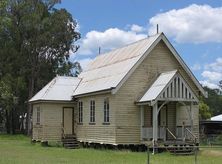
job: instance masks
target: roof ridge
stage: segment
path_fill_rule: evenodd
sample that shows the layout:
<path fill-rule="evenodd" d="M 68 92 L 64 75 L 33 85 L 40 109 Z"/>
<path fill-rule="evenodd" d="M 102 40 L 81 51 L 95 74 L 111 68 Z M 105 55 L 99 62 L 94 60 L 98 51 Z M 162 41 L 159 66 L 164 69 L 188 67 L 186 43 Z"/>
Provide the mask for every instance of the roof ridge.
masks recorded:
<path fill-rule="evenodd" d="M 49 86 L 44 93 L 43 92 L 42 98 L 47 95 L 48 91 L 49 93 L 50 88 L 52 88 L 52 86 L 56 83 L 56 79 L 59 77 L 57 75 L 49 84 Z"/>
<path fill-rule="evenodd" d="M 145 38 L 144 39 L 140 39 L 140 40 L 134 42 L 127 45 L 125 45 L 116 49 L 110 51 L 99 55 L 94 58 L 92 62 L 91 60 L 91 63 L 98 59 L 98 58 L 103 57 L 109 54 L 110 53 L 114 53 L 114 52 L 124 48 L 126 48 L 139 42 L 143 42 L 142 41 L 150 39 L 152 37 L 160 36 L 162 33 L 159 33 Z M 105 65 L 100 66 L 95 68 L 90 69 L 86 69 L 85 71 L 82 72 L 87 72 L 89 71 L 98 69 L 104 67 L 118 63 L 128 60 L 135 58 L 143 54 L 144 54 L 144 52 L 139 55 L 135 56 L 134 56 L 120 60 L 113 63 L 109 63 Z M 147 48 L 145 51 L 146 53 Z"/>
<path fill-rule="evenodd" d="M 138 57 L 139 55 L 138 56 L 134 56 L 126 59 L 123 59 L 119 61 L 115 62 L 111 64 L 107 64 L 102 66 L 91 69 L 86 70 L 83 72 L 87 72 L 98 69 L 112 65 L 114 65 L 114 64 L 122 62 L 128 60 Z"/>
<path fill-rule="evenodd" d="M 94 58 L 96 59 L 98 57 L 105 55 L 113 51 L 115 51 L 129 46 L 137 43 L 150 38 L 153 37 L 158 36 L 156 35 L 161 35 L 161 33 L 156 34 L 152 35 L 151 35 L 142 39 L 136 41 L 131 43 L 126 44 L 114 49 L 104 53 L 100 54 L 99 55 Z"/>
<path fill-rule="evenodd" d="M 162 72 L 161 74 L 169 74 L 173 72 L 179 72 L 177 71 L 179 70 L 175 69 L 171 71 Z"/>

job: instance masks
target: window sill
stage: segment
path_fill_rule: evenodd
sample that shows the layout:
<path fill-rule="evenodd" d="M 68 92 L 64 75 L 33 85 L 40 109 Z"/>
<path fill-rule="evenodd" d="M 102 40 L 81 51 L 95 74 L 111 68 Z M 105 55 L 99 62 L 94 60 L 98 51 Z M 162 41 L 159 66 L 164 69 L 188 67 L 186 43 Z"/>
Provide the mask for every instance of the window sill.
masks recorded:
<path fill-rule="evenodd" d="M 96 123 L 94 122 L 90 122 L 89 125 L 96 125 Z"/>
<path fill-rule="evenodd" d="M 33 126 L 33 127 L 38 128 L 42 128 L 42 125 L 40 124 L 36 124 L 34 125 Z"/>
<path fill-rule="evenodd" d="M 110 122 L 104 122 L 101 124 L 106 125 L 110 125 Z"/>
<path fill-rule="evenodd" d="M 77 123 L 77 125 L 83 125 L 83 123 Z"/>

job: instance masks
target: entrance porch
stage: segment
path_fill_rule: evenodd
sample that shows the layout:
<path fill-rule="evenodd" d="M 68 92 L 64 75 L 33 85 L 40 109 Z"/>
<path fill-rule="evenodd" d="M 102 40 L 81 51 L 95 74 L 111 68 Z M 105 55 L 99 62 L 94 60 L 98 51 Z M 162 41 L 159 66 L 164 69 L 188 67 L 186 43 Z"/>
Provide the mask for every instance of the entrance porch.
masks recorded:
<path fill-rule="evenodd" d="M 193 112 L 189 113 L 190 112 L 189 107 L 192 108 L 192 106 L 187 105 L 183 105 L 177 102 L 169 102 L 162 107 L 158 113 L 157 120 L 157 127 L 156 134 L 157 132 L 157 137 L 156 141 L 164 143 L 169 143 L 169 141 L 173 141 L 177 140 L 184 141 L 194 141 L 196 136 L 194 134 L 198 127 L 197 125 L 193 125 L 193 122 L 192 124 L 194 118 L 189 118 L 189 114 L 193 115 Z M 141 140 L 142 142 L 151 141 L 153 140 L 153 132 L 155 131 L 153 126 L 154 122 L 153 118 L 155 118 L 155 116 L 153 116 L 153 111 L 152 107 L 148 106 L 141 106 Z"/>
<path fill-rule="evenodd" d="M 191 142 L 195 144 L 198 143 L 199 129 L 199 123 L 198 116 L 199 118 L 198 105 L 198 100 L 196 96 L 192 90 L 181 76 L 178 71 L 172 71 L 170 72 L 162 73 L 139 101 L 137 104 L 140 106 L 140 110 L 141 114 L 140 118 L 141 122 L 141 143 L 152 141 L 153 147 L 157 147 L 160 142 L 166 145 L 178 143 L 185 144 Z"/>

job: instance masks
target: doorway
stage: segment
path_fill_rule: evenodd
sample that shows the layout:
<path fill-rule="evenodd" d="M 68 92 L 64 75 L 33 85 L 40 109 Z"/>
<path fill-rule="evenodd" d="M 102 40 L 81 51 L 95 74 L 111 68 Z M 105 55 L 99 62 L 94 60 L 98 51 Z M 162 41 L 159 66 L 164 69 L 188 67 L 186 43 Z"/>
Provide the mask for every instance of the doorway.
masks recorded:
<path fill-rule="evenodd" d="M 63 123 L 64 133 L 65 135 L 70 134 L 74 134 L 74 109 L 71 107 L 64 107 L 63 110 Z"/>

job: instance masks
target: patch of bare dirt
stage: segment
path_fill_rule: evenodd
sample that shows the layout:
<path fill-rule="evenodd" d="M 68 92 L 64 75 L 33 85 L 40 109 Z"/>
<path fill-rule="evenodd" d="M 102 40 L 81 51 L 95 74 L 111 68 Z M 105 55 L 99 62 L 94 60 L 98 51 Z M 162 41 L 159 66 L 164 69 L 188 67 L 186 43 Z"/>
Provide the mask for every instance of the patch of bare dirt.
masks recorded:
<path fill-rule="evenodd" d="M 222 151 L 220 150 L 200 150 L 200 154 L 206 156 L 219 157 L 221 157 L 222 155 Z"/>

